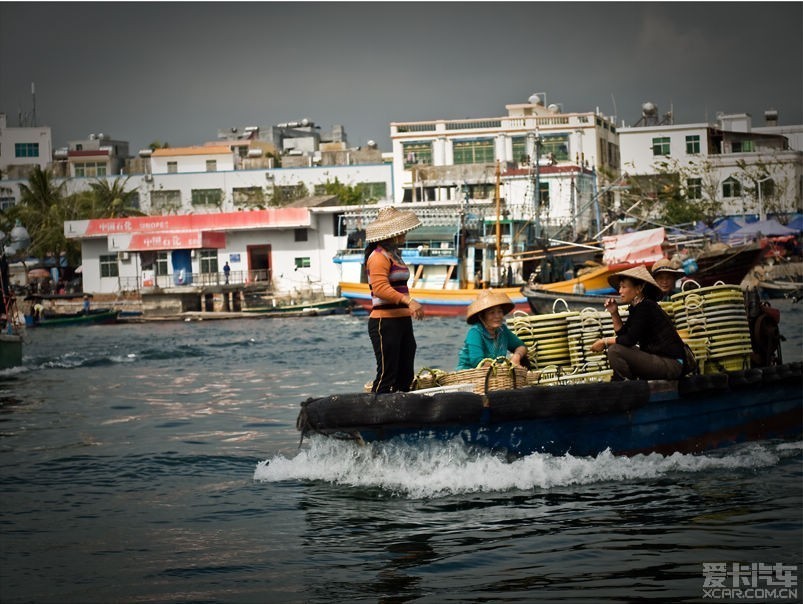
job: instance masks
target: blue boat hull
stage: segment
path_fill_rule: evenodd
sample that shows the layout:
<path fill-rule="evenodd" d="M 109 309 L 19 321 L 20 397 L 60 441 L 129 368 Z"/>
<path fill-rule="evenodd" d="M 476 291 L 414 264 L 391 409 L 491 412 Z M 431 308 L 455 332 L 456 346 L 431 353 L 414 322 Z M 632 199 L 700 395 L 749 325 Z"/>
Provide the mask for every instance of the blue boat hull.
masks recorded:
<path fill-rule="evenodd" d="M 592 456 L 608 450 L 621 455 L 644 453 L 695 453 L 751 440 L 774 438 L 799 438 L 803 430 L 803 385 L 800 362 L 789 365 L 707 376 L 695 376 L 676 382 L 629 382 L 556 386 L 536 386 L 517 390 L 490 392 L 477 410 L 471 394 L 459 393 L 462 398 L 456 404 L 466 408 L 458 418 L 435 418 L 416 424 L 399 417 L 399 395 L 363 395 L 369 397 L 395 396 L 393 417 L 384 422 L 375 408 L 367 418 L 354 417 L 355 425 L 315 425 L 320 418 L 303 417 L 310 409 L 302 409 L 298 424 L 302 432 L 315 432 L 367 442 L 385 441 L 396 438 L 411 442 L 425 439 L 446 440 L 460 438 L 470 445 L 514 455 L 525 455 L 537 452 L 559 455 Z M 306 402 L 307 407 L 323 400 L 332 415 L 338 402 L 329 397 Z M 420 407 L 427 404 L 410 394 L 401 401 Z M 434 400 L 429 405 L 442 405 L 443 401 Z M 347 423 L 343 416 L 334 423 Z M 458 393 L 433 396 L 453 397 Z M 360 407 L 352 404 L 349 413 Z"/>

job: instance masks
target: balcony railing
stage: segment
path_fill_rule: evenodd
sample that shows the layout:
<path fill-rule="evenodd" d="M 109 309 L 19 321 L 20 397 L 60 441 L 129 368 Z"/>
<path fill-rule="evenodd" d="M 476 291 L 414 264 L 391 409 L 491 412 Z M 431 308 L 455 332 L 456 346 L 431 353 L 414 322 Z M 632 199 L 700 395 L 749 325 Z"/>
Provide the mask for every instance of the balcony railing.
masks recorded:
<path fill-rule="evenodd" d="M 135 277 L 120 277 L 120 290 L 125 291 L 139 291 L 143 289 L 159 288 L 164 289 L 178 287 L 193 287 L 198 288 L 228 285 L 245 285 L 258 284 L 271 285 L 271 272 L 267 269 L 245 271 L 231 271 L 227 281 L 225 273 L 221 272 L 215 273 L 192 273 L 189 279 L 182 283 L 177 283 L 174 274 L 158 275 L 145 279 L 142 275 Z"/>

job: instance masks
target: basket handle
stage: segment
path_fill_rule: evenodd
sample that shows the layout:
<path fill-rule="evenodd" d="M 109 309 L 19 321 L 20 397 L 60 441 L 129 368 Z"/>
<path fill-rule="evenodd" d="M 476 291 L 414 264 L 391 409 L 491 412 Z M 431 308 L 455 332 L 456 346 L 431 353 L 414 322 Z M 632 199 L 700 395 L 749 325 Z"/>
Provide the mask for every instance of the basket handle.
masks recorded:
<path fill-rule="evenodd" d="M 693 284 L 695 287 L 695 289 L 699 289 L 701 287 L 699 283 L 696 281 L 692 279 L 688 279 L 684 281 L 683 281 L 681 285 L 681 291 L 685 292 L 687 288 L 686 287 L 687 284 Z"/>
<path fill-rule="evenodd" d="M 565 312 L 569 312 L 569 307 L 567 302 L 562 298 L 557 298 L 553 303 L 552 308 L 553 314 L 558 312 L 556 308 L 556 307 L 558 303 L 562 303 L 563 304 L 565 308 Z"/>

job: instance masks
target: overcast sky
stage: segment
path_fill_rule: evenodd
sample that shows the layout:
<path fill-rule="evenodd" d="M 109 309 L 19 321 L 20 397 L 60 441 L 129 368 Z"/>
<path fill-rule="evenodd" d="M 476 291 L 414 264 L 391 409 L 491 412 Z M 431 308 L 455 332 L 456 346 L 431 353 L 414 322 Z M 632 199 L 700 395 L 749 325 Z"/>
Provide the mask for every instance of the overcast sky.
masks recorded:
<path fill-rule="evenodd" d="M 355 147 L 375 139 L 383 150 L 390 150 L 389 123 L 395 121 L 497 117 L 506 114 L 505 104 L 525 102 L 533 92 L 546 92 L 548 103 L 561 103 L 565 112 L 599 110 L 631 125 L 639 119 L 641 103 L 652 100 L 662 113 L 673 109 L 676 123 L 712 122 L 718 112 L 752 114 L 755 125 L 762 123 L 765 109 L 778 109 L 781 124 L 803 124 L 803 2 L 710 3 L 432 2 L 72 3 L 0 2 L 0 112 L 6 113 L 9 126 L 19 126 L 19 113 L 32 115 L 31 81 L 35 83 L 36 122 L 52 128 L 54 148 L 99 132 L 130 143 L 132 153 L 158 139 L 175 147 L 214 141 L 219 128 L 263 126 L 309 118 L 326 131 L 341 123 Z"/>

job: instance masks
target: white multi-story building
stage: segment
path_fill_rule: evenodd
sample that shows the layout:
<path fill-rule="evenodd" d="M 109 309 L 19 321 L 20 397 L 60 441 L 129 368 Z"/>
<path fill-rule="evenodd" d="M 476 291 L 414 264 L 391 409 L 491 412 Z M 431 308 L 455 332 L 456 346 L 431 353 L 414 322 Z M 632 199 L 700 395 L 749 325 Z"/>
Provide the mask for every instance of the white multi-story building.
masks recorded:
<path fill-rule="evenodd" d="M 501 117 L 453 120 L 439 119 L 417 122 L 391 122 L 394 197 L 397 201 L 455 201 L 467 196 L 472 199 L 489 199 L 494 198 L 497 163 L 500 167 L 500 183 L 507 210 L 520 217 L 529 217 L 548 232 L 570 223 L 575 231 L 587 229 L 589 220 L 595 217 L 588 210 L 601 174 L 608 180 L 616 180 L 619 172 L 619 145 L 616 127 L 611 120 L 597 112 L 563 113 L 560 104 L 545 105 L 544 94 L 534 94 L 527 103 L 506 105 L 508 115 Z"/>
<path fill-rule="evenodd" d="M 688 124 L 663 123 L 658 120 L 655 105 L 647 102 L 643 106 L 643 118 L 636 126 L 619 128 L 622 170 L 632 176 L 677 175 L 688 199 L 709 199 L 722 203 L 721 213 L 728 215 L 759 214 L 762 218 L 768 213 L 787 214 L 800 211 L 803 194 L 803 150 L 800 146 L 803 126 L 779 127 L 775 122 L 777 115 L 768 112 L 768 126 L 754 129 L 749 114 L 719 115 L 715 126 L 706 123 Z"/>
<path fill-rule="evenodd" d="M 47 168 L 53 160 L 52 137 L 51 128 L 46 126 L 20 127 L 8 127 L 6 114 L 0 112 L 0 173 L 3 179 L 0 183 L 0 211 L 15 204 L 19 198 L 18 187 L 11 184 L 11 181 L 19 180 L 26 181 L 30 170 L 37 166 L 43 169 Z"/>

